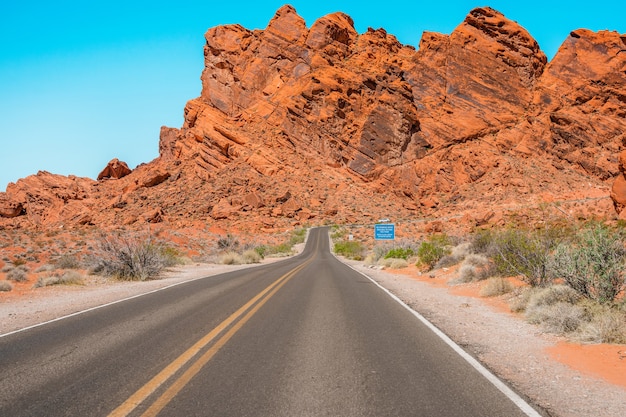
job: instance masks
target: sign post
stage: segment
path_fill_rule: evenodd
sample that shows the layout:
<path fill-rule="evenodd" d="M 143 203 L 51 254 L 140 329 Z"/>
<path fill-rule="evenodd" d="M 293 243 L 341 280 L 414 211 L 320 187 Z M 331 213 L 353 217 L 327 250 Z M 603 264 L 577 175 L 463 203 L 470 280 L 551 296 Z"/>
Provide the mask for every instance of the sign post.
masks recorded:
<path fill-rule="evenodd" d="M 395 224 L 391 223 L 375 224 L 374 230 L 374 234 L 375 240 L 395 240 Z"/>

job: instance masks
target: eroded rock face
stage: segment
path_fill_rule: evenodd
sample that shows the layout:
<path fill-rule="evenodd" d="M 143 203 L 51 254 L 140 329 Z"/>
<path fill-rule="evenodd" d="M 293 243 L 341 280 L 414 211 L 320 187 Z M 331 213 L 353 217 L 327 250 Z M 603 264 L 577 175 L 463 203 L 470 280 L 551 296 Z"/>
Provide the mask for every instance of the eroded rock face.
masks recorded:
<path fill-rule="evenodd" d="M 418 49 L 401 43 L 381 28 L 358 34 L 350 17 L 342 13 L 328 14 L 308 27 L 292 6 L 283 6 L 263 30 L 249 30 L 239 25 L 220 26 L 206 31 L 201 95 L 186 104 L 181 128 L 162 127 L 159 142 L 160 157 L 121 176 L 109 165 L 101 175 L 118 180 L 93 183 L 86 179 L 58 179 L 54 185 L 31 176 L 0 195 L 0 216 L 19 226 L 28 212 L 53 223 L 88 218 L 88 224 L 132 224 L 136 222 L 170 222 L 177 224 L 196 220 L 224 222 L 249 230 L 274 228 L 313 218 L 368 223 L 382 217 L 411 218 L 433 215 L 464 218 L 474 225 L 503 220 L 503 211 L 557 201 L 595 208 L 594 214 L 609 215 L 611 200 L 619 212 L 626 206 L 626 170 L 617 162 L 626 130 L 626 37 L 613 32 L 572 31 L 550 64 L 531 35 L 522 27 L 491 8 L 475 8 L 450 35 L 425 32 Z M 616 181 L 609 200 L 609 189 L 614 177 Z"/>

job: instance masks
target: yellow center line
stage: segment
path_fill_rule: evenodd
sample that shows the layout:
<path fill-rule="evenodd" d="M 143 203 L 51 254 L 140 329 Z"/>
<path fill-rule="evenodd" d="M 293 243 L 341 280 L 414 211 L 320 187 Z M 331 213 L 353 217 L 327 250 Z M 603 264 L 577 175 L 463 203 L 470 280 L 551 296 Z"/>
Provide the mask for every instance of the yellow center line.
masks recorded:
<path fill-rule="evenodd" d="M 311 261 L 311 259 L 285 274 L 275 281 L 254 297 L 210 332 L 193 345 L 154 377 L 111 413 L 107 417 L 126 417 L 138 407 L 143 401 L 160 387 L 223 331 L 245 313 L 249 308 L 266 295 L 268 296 L 256 306 L 238 323 L 227 333 L 208 351 L 201 357 L 191 369 L 204 359 L 202 364 L 189 378 L 193 377 L 232 336 L 238 330 L 248 321 L 251 316 L 291 278 Z M 184 386 L 187 381 L 153 414 L 143 414 L 146 415 L 156 415 Z M 158 403 L 172 388 L 157 400 Z M 176 384 L 190 371 L 188 370 L 175 384 Z M 155 407 L 156 402 L 150 409 Z M 209 357 L 205 358 L 211 352 Z"/>

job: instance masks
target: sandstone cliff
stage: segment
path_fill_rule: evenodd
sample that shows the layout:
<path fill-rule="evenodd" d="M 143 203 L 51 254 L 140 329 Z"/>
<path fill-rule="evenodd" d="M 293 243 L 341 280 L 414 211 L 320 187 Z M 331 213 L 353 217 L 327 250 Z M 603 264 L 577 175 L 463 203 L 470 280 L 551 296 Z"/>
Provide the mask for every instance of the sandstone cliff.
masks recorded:
<path fill-rule="evenodd" d="M 0 225 L 7 227 L 85 224 L 105 225 L 168 222 L 174 227 L 197 221 L 223 222 L 247 231 L 267 230 L 296 222 L 372 222 L 381 217 L 410 220 L 431 216 L 460 217 L 469 225 L 502 220 L 502 213 L 540 207 L 553 202 L 567 215 L 614 215 L 626 205 L 626 175 L 617 158 L 626 136 L 626 36 L 607 31 L 596 33 L 583 29 L 572 31 L 550 63 L 526 29 L 491 8 L 475 8 L 450 35 L 425 32 L 418 49 L 401 43 L 381 28 L 358 35 L 349 16 L 339 12 L 320 18 L 309 27 L 291 6 L 281 7 L 265 29 L 252 31 L 239 25 L 219 26 L 206 32 L 201 96 L 186 103 L 183 127 L 161 129 L 158 158 L 131 171 L 113 160 L 96 181 L 41 173 L 12 184 L 0 196 Z"/>

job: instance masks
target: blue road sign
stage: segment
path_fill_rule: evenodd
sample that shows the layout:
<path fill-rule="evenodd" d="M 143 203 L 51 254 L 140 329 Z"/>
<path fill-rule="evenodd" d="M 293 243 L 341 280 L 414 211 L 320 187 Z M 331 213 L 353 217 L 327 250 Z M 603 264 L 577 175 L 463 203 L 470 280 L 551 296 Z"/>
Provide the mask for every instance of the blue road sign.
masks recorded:
<path fill-rule="evenodd" d="M 395 240 L 395 224 L 391 223 L 385 223 L 383 224 L 375 224 L 374 235 L 375 233 L 375 240 Z"/>

